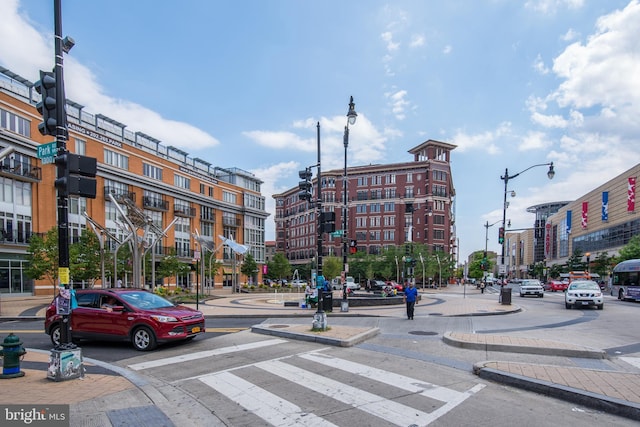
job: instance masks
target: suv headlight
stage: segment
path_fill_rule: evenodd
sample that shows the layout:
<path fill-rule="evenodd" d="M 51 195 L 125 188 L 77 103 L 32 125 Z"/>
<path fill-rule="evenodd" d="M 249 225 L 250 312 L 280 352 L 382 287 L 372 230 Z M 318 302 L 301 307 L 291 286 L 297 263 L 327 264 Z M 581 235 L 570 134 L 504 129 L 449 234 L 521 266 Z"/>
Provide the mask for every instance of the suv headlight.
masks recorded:
<path fill-rule="evenodd" d="M 174 317 L 170 316 L 158 315 L 154 315 L 150 317 L 159 322 L 165 323 L 174 322 L 178 322 L 178 320 Z"/>

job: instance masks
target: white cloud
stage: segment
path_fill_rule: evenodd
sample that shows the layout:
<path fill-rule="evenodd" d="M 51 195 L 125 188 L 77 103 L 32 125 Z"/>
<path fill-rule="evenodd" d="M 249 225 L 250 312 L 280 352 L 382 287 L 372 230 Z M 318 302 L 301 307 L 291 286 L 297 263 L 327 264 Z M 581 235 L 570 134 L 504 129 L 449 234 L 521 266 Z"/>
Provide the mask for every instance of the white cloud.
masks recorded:
<path fill-rule="evenodd" d="M 450 54 L 452 52 L 453 48 L 451 45 L 447 45 L 443 48 L 442 52 L 445 54 Z"/>
<path fill-rule="evenodd" d="M 552 142 L 547 135 L 543 132 L 530 131 L 523 137 L 522 141 L 518 146 L 518 151 L 523 151 L 540 150 L 548 148 L 552 146 Z"/>
<path fill-rule="evenodd" d="M 393 33 L 389 31 L 382 33 L 381 36 L 382 40 L 386 43 L 386 47 L 387 51 L 391 52 L 395 51 L 399 49 L 400 44 L 393 41 Z"/>
<path fill-rule="evenodd" d="M 544 63 L 540 54 L 539 53 L 534 61 L 533 66 L 534 70 L 535 70 L 542 75 L 547 75 L 550 71 L 550 70 Z"/>
<path fill-rule="evenodd" d="M 561 35 L 561 40 L 569 42 L 574 40 L 578 38 L 581 35 L 573 29 L 569 29 L 562 37 Z"/>
<path fill-rule="evenodd" d="M 505 122 L 499 125 L 495 130 L 482 132 L 477 134 L 468 134 L 461 130 L 457 130 L 452 139 L 451 137 L 451 142 L 457 146 L 456 150 L 462 152 L 470 150 L 483 150 L 490 154 L 496 154 L 500 152 L 497 142 L 506 137 L 512 137 L 511 123 Z"/>
<path fill-rule="evenodd" d="M 566 7 L 568 9 L 577 9 L 581 8 L 584 4 L 584 0 L 529 0 L 525 2 L 525 7 L 544 14 L 551 14 L 555 13 L 558 9 Z"/>
<path fill-rule="evenodd" d="M 164 145 L 195 150 L 219 145 L 219 141 L 212 136 L 198 128 L 187 123 L 164 118 L 155 111 L 131 102 L 109 96 L 99 84 L 97 79 L 90 69 L 76 61 L 73 56 L 68 55 L 64 57 L 65 89 L 67 98 L 85 106 L 89 112 L 102 114 L 123 123 L 135 123 L 135 131 L 141 131 L 161 140 Z M 8 0 L 3 2 L 3 10 L 0 16 L 0 40 L 11 41 L 11 43 L 0 43 L 0 63 L 20 75 L 33 81 L 38 80 L 38 69 L 51 69 L 54 61 L 53 38 L 47 39 L 35 29 L 33 24 L 25 17 L 18 12 L 18 0 Z"/>
<path fill-rule="evenodd" d="M 410 106 L 410 102 L 405 99 L 408 94 L 406 90 L 398 90 L 394 92 L 389 92 L 385 93 L 386 98 L 387 98 L 391 108 L 393 114 L 397 120 L 404 120 L 406 117 L 405 110 Z"/>
<path fill-rule="evenodd" d="M 536 112 L 531 115 L 531 120 L 536 124 L 540 125 L 546 128 L 565 128 L 568 124 L 566 119 L 561 115 L 546 115 Z"/>
<path fill-rule="evenodd" d="M 416 47 L 420 47 L 425 45 L 425 39 L 424 35 L 418 34 L 420 35 L 413 35 L 409 44 L 409 46 L 413 48 Z"/>

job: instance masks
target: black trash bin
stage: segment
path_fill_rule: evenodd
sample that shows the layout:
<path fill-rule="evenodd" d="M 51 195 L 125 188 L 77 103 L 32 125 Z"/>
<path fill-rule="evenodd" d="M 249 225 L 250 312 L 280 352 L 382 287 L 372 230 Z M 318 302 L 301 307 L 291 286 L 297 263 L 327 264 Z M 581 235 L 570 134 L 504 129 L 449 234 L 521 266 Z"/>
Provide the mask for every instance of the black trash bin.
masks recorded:
<path fill-rule="evenodd" d="M 510 305 L 512 300 L 512 289 L 505 286 L 501 286 L 500 298 L 500 302 L 504 305 Z"/>
<path fill-rule="evenodd" d="M 324 291 L 322 295 L 323 300 L 322 305 L 323 311 L 327 312 L 331 312 L 332 311 L 333 303 L 333 296 L 332 292 L 326 291 Z"/>

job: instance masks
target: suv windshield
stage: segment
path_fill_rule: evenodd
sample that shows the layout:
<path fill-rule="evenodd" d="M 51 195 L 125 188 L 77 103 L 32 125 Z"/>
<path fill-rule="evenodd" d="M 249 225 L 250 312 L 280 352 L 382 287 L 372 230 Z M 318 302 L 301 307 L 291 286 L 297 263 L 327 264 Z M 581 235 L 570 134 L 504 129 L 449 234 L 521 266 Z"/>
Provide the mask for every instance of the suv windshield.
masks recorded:
<path fill-rule="evenodd" d="M 118 295 L 126 302 L 132 306 L 143 309 L 153 309 L 170 307 L 175 306 L 171 302 L 153 293 L 141 291 L 137 292 L 133 292 L 119 293 Z"/>

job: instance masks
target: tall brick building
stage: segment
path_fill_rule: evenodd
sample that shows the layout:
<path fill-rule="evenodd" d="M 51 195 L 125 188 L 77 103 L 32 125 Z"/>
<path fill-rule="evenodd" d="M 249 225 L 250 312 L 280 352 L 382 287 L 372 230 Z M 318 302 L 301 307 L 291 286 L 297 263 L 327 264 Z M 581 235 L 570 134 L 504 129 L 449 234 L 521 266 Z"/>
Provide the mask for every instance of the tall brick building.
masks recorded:
<path fill-rule="evenodd" d="M 265 263 L 265 222 L 268 215 L 265 209 L 265 198 L 261 194 L 261 180 L 251 173 L 237 168 L 216 167 L 177 148 L 163 145 L 161 141 L 144 133 L 131 131 L 128 126 L 101 114 L 89 113 L 83 106 L 66 99 L 69 138 L 66 145 L 69 152 L 97 158 L 97 196 L 94 200 L 76 196 L 69 197 L 69 234 L 75 242 L 83 232 L 91 232 L 84 212 L 113 236 L 124 237 L 118 210 L 110 198 L 129 211 L 138 210 L 142 215 L 144 228 L 151 222 L 156 230 L 168 230 L 153 250 L 157 258 L 174 251 L 181 261 L 195 266 L 194 257 L 201 251 L 192 235 L 197 229 L 201 237 L 221 246 L 220 234 L 250 247 L 250 252 L 259 265 Z M 15 152 L 0 160 L 0 236 L 0 293 L 23 294 L 43 294 L 52 292 L 53 284 L 45 280 L 35 282 L 24 273 L 28 260 L 27 250 L 32 233 L 44 233 L 57 226 L 56 177 L 56 165 L 43 163 L 37 156 L 37 146 L 53 140 L 50 136 L 43 137 L 37 129 L 42 117 L 35 108 L 40 98 L 32 83 L 0 66 L 0 149 L 12 147 Z M 235 263 L 228 248 L 222 246 L 214 257 L 224 266 L 212 280 L 218 287 L 231 284 Z M 169 285 L 193 286 L 198 276 L 194 271 L 164 280 Z M 106 251 L 113 252 L 116 245 L 111 239 L 106 239 Z M 130 272 L 122 278 L 138 284 L 141 279 L 132 277 Z M 202 257 L 211 262 L 210 251 Z"/>
<path fill-rule="evenodd" d="M 432 251 L 441 251 L 455 256 L 455 193 L 450 165 L 450 153 L 457 146 L 431 139 L 409 150 L 414 161 L 402 163 L 370 165 L 347 168 L 347 221 L 346 238 L 350 246 L 355 245 L 358 251 L 376 254 L 389 247 L 402 245 L 409 240 L 427 245 Z M 310 262 L 317 252 L 317 210 L 314 203 L 298 199 L 299 188 L 295 187 L 274 196 L 276 204 L 276 250 L 285 254 L 292 264 L 302 264 Z M 322 171 L 321 181 L 322 193 L 322 212 L 335 212 L 335 230 L 342 230 L 344 199 L 344 169 Z M 333 237 L 325 233 L 323 237 L 323 255 L 343 256 L 343 237 Z M 313 200 L 317 199 L 317 176 L 313 185 Z"/>

